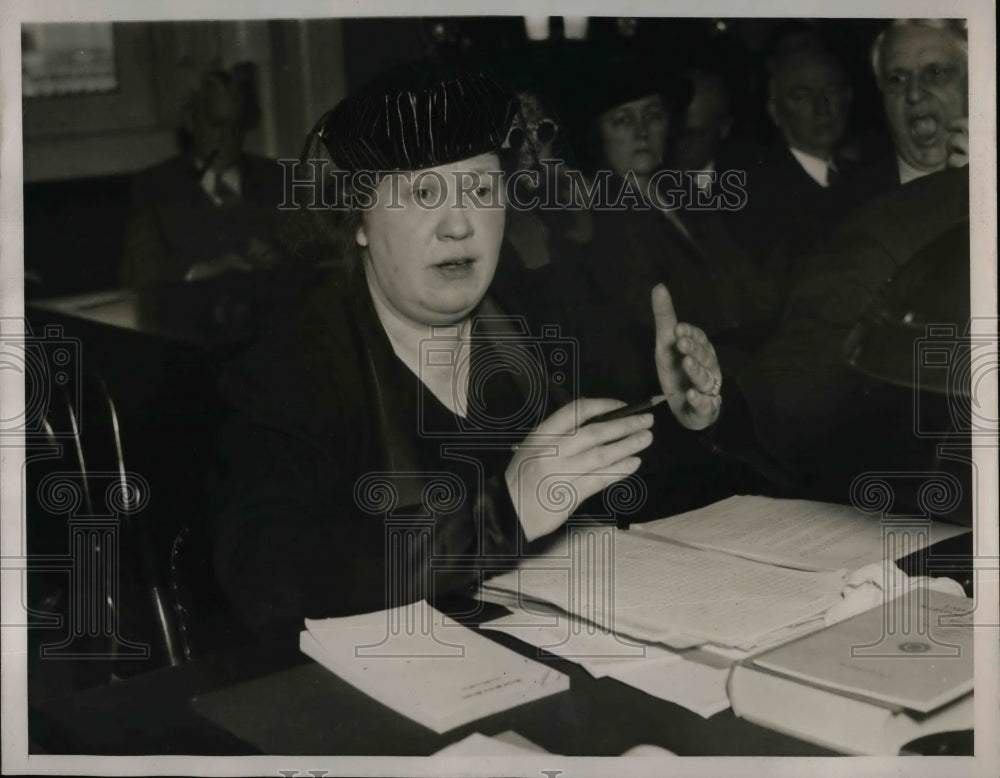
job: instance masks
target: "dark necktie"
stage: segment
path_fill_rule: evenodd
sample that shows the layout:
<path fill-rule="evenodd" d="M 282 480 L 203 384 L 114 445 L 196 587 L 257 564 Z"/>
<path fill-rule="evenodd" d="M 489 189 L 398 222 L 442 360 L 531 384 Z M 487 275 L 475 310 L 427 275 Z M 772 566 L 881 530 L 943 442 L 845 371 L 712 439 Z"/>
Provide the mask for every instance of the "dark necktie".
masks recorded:
<path fill-rule="evenodd" d="M 827 171 L 827 185 L 831 188 L 837 187 L 841 179 L 841 175 L 839 169 L 832 164 L 829 164 Z"/>

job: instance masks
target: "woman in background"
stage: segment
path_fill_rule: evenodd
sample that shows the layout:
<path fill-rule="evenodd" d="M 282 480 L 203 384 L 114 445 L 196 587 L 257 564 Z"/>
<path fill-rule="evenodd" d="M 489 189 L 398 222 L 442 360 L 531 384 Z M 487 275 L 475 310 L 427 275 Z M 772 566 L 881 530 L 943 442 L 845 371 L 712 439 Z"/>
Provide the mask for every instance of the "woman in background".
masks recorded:
<path fill-rule="evenodd" d="M 585 112 L 589 130 L 581 145 L 597 192 L 607 191 L 606 202 L 593 209 L 594 232 L 587 268 L 594 301 L 603 301 L 612 311 L 649 327 L 653 325 L 645 305 L 640 304 L 649 285 L 661 280 L 671 288 L 681 316 L 721 341 L 739 341 L 742 333 L 773 315 L 767 293 L 752 278 L 753 268 L 733 245 L 703 239 L 686 226 L 682 213 L 698 190 L 682 172 L 663 170 L 668 147 L 671 114 L 683 109 L 692 95 L 685 83 L 668 81 L 650 64 L 626 58 L 603 63 L 587 78 L 588 98 Z"/>

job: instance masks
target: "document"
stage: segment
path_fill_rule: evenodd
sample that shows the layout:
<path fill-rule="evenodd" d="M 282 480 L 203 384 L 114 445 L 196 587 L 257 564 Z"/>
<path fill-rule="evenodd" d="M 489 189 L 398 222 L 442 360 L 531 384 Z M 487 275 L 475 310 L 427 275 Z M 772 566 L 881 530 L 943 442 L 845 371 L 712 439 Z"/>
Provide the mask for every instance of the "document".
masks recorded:
<path fill-rule="evenodd" d="M 676 704 L 704 718 L 708 718 L 730 707 L 727 685 L 730 668 L 719 668 L 682 658 L 680 662 L 663 664 L 654 662 L 634 664 L 628 667 L 619 667 L 607 674 L 612 678 L 660 699 Z"/>
<path fill-rule="evenodd" d="M 617 670 L 643 665 L 682 662 L 682 656 L 661 645 L 639 642 L 602 630 L 594 624 L 552 609 L 547 616 L 521 609 L 506 616 L 481 624 L 480 629 L 506 633 L 534 647 L 578 664 L 594 678 L 604 677 Z"/>
<path fill-rule="evenodd" d="M 465 723 L 569 689 L 569 678 L 550 667 L 519 655 L 446 617 L 423 601 L 391 610 L 327 620 L 306 620 L 306 629 L 300 635 L 300 650 L 369 696 L 440 734 Z"/>
<path fill-rule="evenodd" d="M 480 625 L 480 629 L 504 632 L 538 648 L 578 664 L 595 678 L 610 677 L 650 695 L 679 705 L 706 718 L 729 707 L 726 683 L 729 673 L 729 664 L 713 666 L 687 659 L 684 655 L 658 644 L 637 642 L 600 630 L 594 625 L 544 606 L 536 611 L 534 605 L 530 611 L 522 608 L 510 614 Z"/>
<path fill-rule="evenodd" d="M 545 555 L 522 560 L 520 567 L 488 580 L 486 586 L 546 602 L 615 633 L 676 648 L 686 648 L 708 642 L 746 649 L 767 641 L 769 634 L 813 619 L 839 600 L 846 572 L 807 572 L 750 561 L 733 555 L 661 542 L 631 531 L 604 529 L 604 535 L 595 542 L 593 528 L 569 526 L 563 539 Z"/>
<path fill-rule="evenodd" d="M 699 548 L 715 550 L 770 564 L 805 570 L 851 570 L 885 559 L 895 560 L 929 545 L 971 531 L 967 528 L 931 520 L 889 525 L 850 506 L 801 500 L 780 499 L 758 496 L 735 496 L 684 514 L 632 526 L 629 531 Z"/>

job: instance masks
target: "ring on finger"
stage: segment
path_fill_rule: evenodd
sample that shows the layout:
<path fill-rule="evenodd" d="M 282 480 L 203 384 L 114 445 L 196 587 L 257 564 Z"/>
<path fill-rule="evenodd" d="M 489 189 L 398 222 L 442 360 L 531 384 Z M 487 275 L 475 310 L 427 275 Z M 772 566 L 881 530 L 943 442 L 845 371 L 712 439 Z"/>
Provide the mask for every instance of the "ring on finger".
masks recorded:
<path fill-rule="evenodd" d="M 708 396 L 716 397 L 720 395 L 722 383 L 721 377 L 717 375 L 713 375 L 712 380 L 712 385 L 704 393 Z"/>

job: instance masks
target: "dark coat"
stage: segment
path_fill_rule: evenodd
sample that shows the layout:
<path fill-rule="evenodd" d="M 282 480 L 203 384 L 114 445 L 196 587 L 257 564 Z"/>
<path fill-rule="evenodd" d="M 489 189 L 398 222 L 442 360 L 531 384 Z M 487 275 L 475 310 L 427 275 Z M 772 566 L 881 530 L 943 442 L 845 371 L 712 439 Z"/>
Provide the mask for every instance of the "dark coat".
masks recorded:
<path fill-rule="evenodd" d="M 252 237 L 274 247 L 283 183 L 281 168 L 272 160 L 245 154 L 240 163 L 242 196 L 239 201 L 224 207 L 216 206 L 200 184 L 191 159 L 185 156 L 176 156 L 136 175 L 132 187 L 130 212 L 126 228 L 124 255 L 120 276 L 124 286 L 145 286 L 158 283 L 183 280 L 191 265 L 216 259 L 227 253 L 244 254 Z"/>
<path fill-rule="evenodd" d="M 260 631 L 301 628 L 301 619 L 367 611 L 476 585 L 483 570 L 509 567 L 528 548 L 504 480 L 511 446 L 576 392 L 634 400 L 657 394 L 651 344 L 616 335 L 613 322 L 602 328 L 605 338 L 575 339 L 546 319 L 547 331 L 534 330 L 517 341 L 545 378 L 525 386 L 509 368 L 485 385 L 483 402 L 489 413 L 482 424 L 454 417 L 395 355 L 375 312 L 363 276 L 359 272 L 349 281 L 333 275 L 307 298 L 293 319 L 249 350 L 226 374 L 221 392 L 234 411 L 220 436 L 218 473 L 212 489 L 218 501 L 214 525 L 214 560 L 220 583 L 247 624 Z M 738 447 L 748 433 L 739 399 L 726 389 L 726 414 L 710 435 L 700 435 L 680 428 L 668 410 L 658 412 L 654 446 L 645 453 L 642 498 L 625 515 L 610 513 L 616 519 L 660 516 L 732 493 L 719 450 Z M 473 373 L 497 357 L 495 336 L 485 336 L 472 347 Z M 431 540 L 389 549 L 389 534 L 413 532 L 414 522 L 430 529 Z M 601 494 L 580 509 L 588 514 L 608 515 Z M 429 569 L 433 568 L 433 591 L 428 591 Z M 519 374 L 532 376 L 523 361 Z"/>
<path fill-rule="evenodd" d="M 851 215 L 830 243 L 803 261 L 803 277 L 790 296 L 781 325 L 763 350 L 754 379 L 743 384 L 768 449 L 785 461 L 794 463 L 807 479 L 829 479 L 831 487 L 846 495 L 845 479 L 867 467 L 891 468 L 888 455 L 914 448 L 912 393 L 868 380 L 848 367 L 844 351 L 845 340 L 877 293 L 900 267 L 937 237 L 967 222 L 969 211 L 968 170 L 949 169 L 900 186 Z M 841 481 L 831 480 L 834 469 L 840 469 Z"/>
<path fill-rule="evenodd" d="M 776 283 L 782 300 L 802 273 L 802 261 L 829 240 L 846 216 L 867 201 L 898 185 L 898 178 L 894 180 L 885 174 L 886 162 L 880 160 L 863 168 L 846 160 L 838 160 L 839 182 L 825 189 L 808 175 L 786 144 L 777 141 L 747 163 L 746 206 L 729 219 L 737 241 L 754 253 L 763 272 Z"/>

